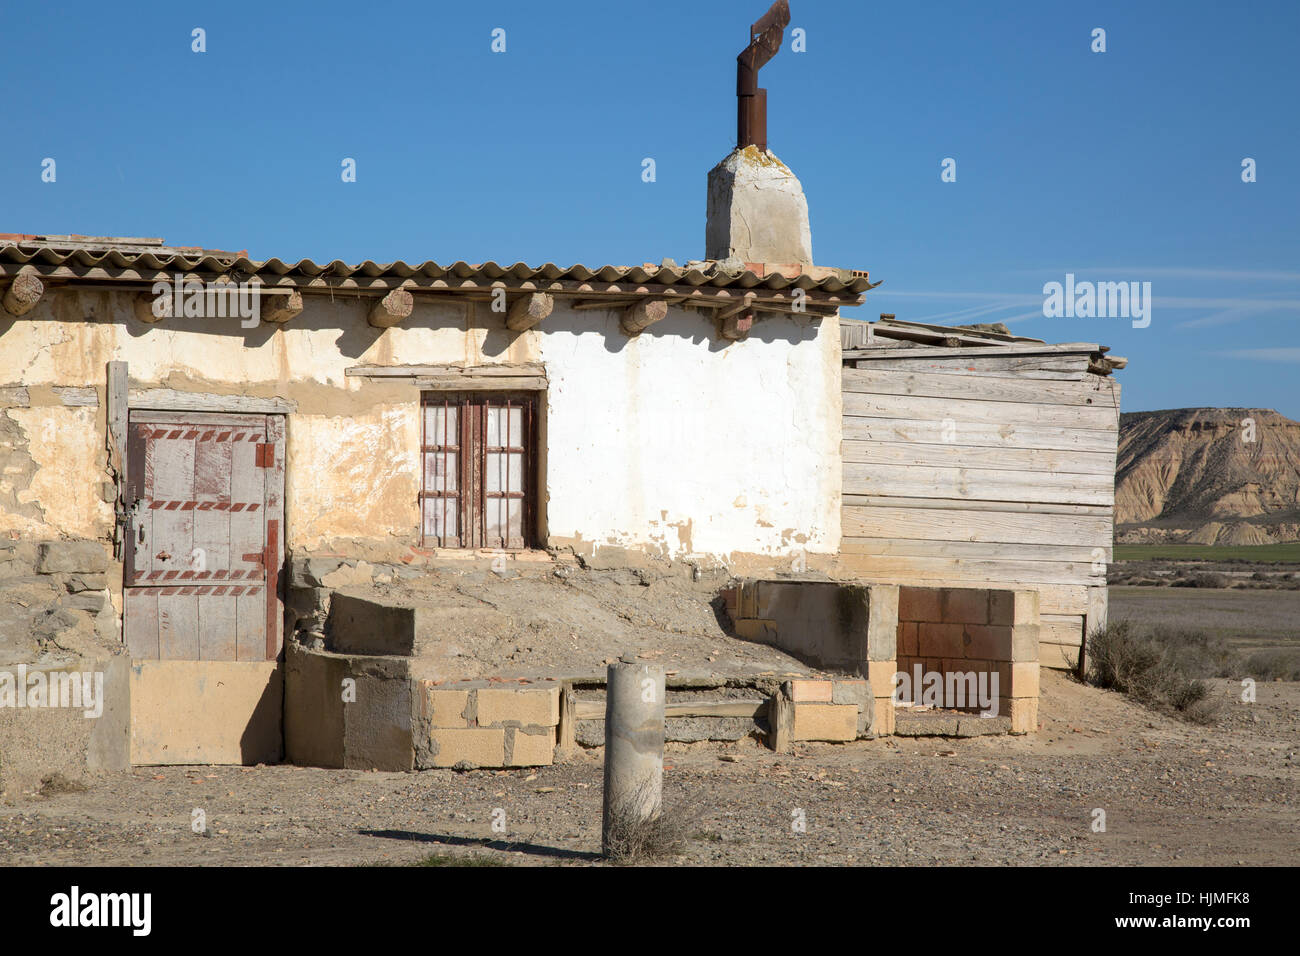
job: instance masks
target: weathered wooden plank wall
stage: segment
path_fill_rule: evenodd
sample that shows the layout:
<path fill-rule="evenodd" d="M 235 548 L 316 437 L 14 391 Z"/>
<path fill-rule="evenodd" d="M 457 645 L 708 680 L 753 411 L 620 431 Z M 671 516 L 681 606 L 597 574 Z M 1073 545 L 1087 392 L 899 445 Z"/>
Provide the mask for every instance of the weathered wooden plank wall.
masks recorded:
<path fill-rule="evenodd" d="M 1087 373 L 1087 355 L 1003 358 L 980 355 L 951 359 L 935 348 L 928 357 L 857 359 L 844 367 L 842 567 L 868 581 L 1032 588 L 1040 591 L 1042 619 L 1041 660 L 1052 667 L 1076 660 L 1085 629 L 1105 622 L 1105 570 L 1112 558 L 1114 479 L 1121 386 L 1112 378 Z"/>

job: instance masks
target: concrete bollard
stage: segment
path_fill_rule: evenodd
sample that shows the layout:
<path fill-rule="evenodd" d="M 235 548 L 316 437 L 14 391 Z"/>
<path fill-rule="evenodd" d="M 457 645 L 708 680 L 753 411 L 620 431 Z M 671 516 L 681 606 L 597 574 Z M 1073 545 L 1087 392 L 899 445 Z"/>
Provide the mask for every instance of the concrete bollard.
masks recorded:
<path fill-rule="evenodd" d="M 665 696 L 665 674 L 662 666 L 642 663 L 626 657 L 608 667 L 606 699 L 602 846 L 606 855 L 610 855 L 612 846 L 611 836 L 622 828 L 652 819 L 660 813 L 662 802 Z"/>

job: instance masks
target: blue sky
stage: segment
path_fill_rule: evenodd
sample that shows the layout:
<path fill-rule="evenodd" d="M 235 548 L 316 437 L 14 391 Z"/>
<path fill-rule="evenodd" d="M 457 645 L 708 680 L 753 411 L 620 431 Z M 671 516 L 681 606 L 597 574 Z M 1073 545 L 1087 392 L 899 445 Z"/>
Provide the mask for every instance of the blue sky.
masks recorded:
<path fill-rule="evenodd" d="M 0 232 L 159 236 L 172 243 L 243 250 L 255 258 L 626 263 L 703 257 L 706 172 L 734 145 L 735 59 L 766 0 L 530 3 L 99 4 L 8 7 L 3 34 L 10 109 L 0 159 Z M 806 53 L 784 49 L 760 75 L 769 92 L 769 144 L 804 182 L 818 264 L 867 269 L 882 284 L 854 314 L 938 322 L 1009 321 L 1016 332 L 1052 340 L 1103 342 L 1132 363 L 1121 375 L 1126 410 L 1209 405 L 1272 407 L 1300 419 L 1300 66 L 1295 51 L 1300 4 L 941 2 L 917 4 L 791 0 L 792 26 L 806 30 Z M 1152 282 L 1152 324 L 1137 330 L 1125 318 L 1042 318 L 1043 285 L 1071 273 L 1079 280 Z M 940 182 L 942 159 L 956 159 L 957 182 Z M 343 158 L 356 159 L 357 182 L 341 182 Z M 1244 157 L 1257 161 L 1257 182 L 1241 182 Z M 191 52 L 193 28 L 206 30 L 206 53 Z M 491 52 L 491 30 L 506 30 L 506 52 Z M 1106 29 L 1106 53 L 1090 51 L 1095 27 Z M 40 181 L 44 158 L 56 159 L 56 182 Z M 643 158 L 655 159 L 656 182 L 641 181 Z"/>

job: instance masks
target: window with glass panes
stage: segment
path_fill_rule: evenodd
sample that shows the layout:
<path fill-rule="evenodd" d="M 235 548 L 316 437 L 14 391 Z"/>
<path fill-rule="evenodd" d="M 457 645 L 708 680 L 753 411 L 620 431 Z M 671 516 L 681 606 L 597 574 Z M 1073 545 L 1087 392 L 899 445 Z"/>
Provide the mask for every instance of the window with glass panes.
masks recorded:
<path fill-rule="evenodd" d="M 454 548 L 525 548 L 531 546 L 534 512 L 536 393 L 516 392 L 423 392 L 422 397 L 422 443 L 421 538 L 424 545 Z"/>

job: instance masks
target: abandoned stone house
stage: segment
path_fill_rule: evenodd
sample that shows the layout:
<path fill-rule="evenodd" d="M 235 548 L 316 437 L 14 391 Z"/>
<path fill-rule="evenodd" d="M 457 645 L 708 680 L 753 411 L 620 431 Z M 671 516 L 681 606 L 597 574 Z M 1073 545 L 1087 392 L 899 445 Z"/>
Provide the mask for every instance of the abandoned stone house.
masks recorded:
<path fill-rule="evenodd" d="M 997 331 L 841 319 L 872 287 L 866 272 L 813 266 L 806 204 L 794 175 L 765 148 L 740 148 L 710 174 L 707 259 L 627 267 L 252 261 L 244 255 L 146 240 L 0 235 L 0 647 L 7 663 L 39 658 L 43 638 L 89 628 L 122 651 L 108 666 L 119 699 L 96 728 L 90 757 L 104 765 L 290 760 L 327 766 L 413 767 L 544 764 L 600 706 L 575 696 L 564 675 L 537 675 L 533 683 L 451 682 L 403 663 L 434 622 L 344 593 L 358 574 L 412 573 L 468 554 L 515 562 L 625 555 L 722 567 L 734 581 L 723 592 L 735 635 L 779 647 L 817 667 L 749 708 L 774 739 L 845 739 L 894 731 L 892 674 L 969 668 L 1002 674 L 1007 730 L 1035 729 L 1038 667 L 1076 664 L 1086 631 L 1104 620 L 1119 398 L 1111 372 L 1124 364 L 1096 344 L 1051 345 Z M 735 702 L 702 713 L 736 715 Z"/>

